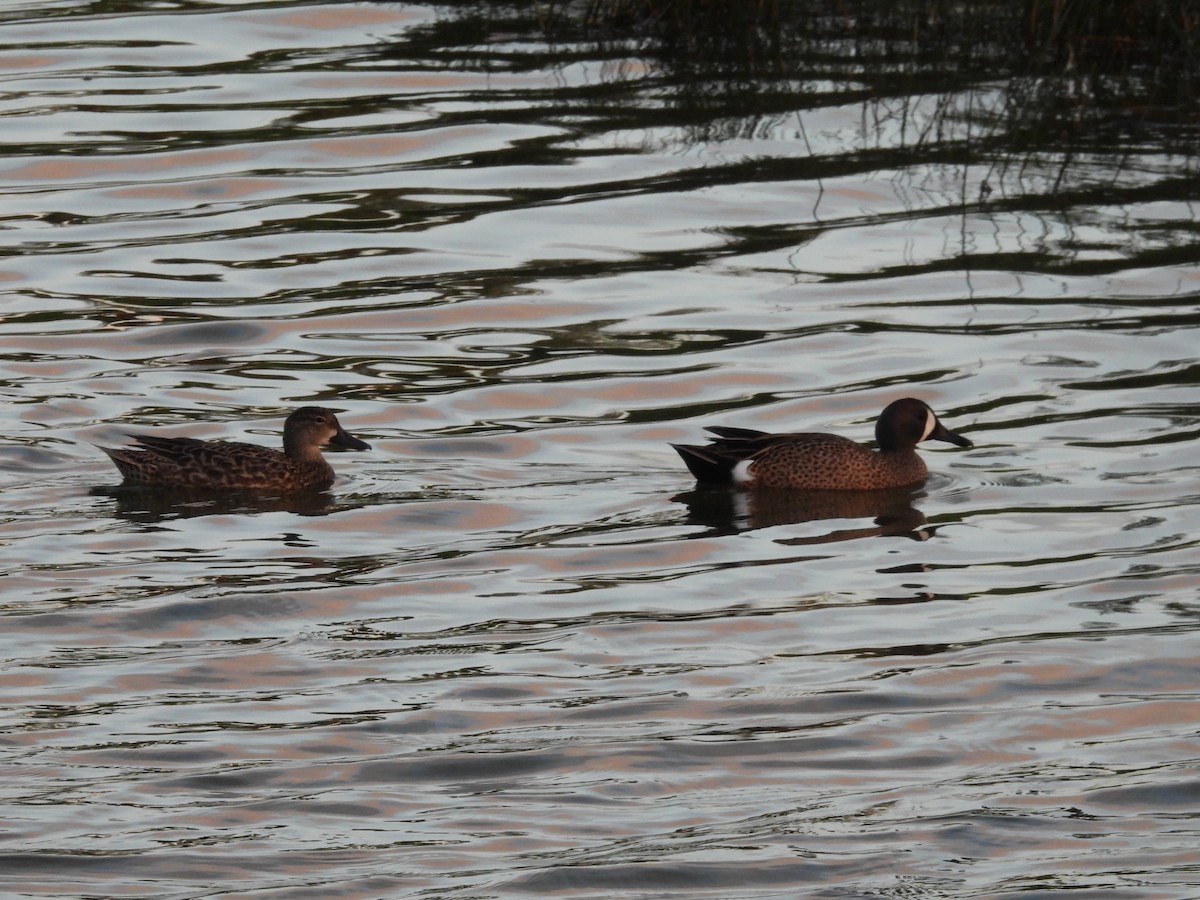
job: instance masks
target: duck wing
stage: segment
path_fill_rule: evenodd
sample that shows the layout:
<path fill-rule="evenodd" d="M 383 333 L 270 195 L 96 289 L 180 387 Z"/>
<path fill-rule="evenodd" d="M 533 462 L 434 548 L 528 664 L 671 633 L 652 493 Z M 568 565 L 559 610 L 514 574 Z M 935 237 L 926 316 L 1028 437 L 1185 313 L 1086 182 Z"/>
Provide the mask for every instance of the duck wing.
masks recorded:
<path fill-rule="evenodd" d="M 207 441 L 190 438 L 167 438 L 148 435 L 130 435 L 139 446 L 108 452 L 126 477 L 140 482 L 168 486 L 229 489 L 258 489 L 289 488 L 302 479 L 300 469 L 295 462 L 279 451 L 259 445 L 239 442 Z M 312 480 L 325 473 L 321 471 L 312 473 Z"/>

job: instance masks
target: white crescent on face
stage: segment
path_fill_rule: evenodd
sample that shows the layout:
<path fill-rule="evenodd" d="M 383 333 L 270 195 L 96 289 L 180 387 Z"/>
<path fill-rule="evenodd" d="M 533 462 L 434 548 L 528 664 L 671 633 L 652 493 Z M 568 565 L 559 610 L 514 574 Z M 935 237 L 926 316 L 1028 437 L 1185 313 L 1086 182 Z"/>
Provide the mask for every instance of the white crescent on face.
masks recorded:
<path fill-rule="evenodd" d="M 920 440 L 921 441 L 928 439 L 937 426 L 938 421 L 932 409 L 927 409 L 927 418 L 925 428 Z"/>

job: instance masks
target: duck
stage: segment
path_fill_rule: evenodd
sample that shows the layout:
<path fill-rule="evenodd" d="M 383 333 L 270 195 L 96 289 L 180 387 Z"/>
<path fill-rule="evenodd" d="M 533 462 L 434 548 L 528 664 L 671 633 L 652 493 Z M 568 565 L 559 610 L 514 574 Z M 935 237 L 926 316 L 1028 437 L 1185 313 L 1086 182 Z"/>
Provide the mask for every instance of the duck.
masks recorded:
<path fill-rule="evenodd" d="M 370 450 L 370 445 L 346 432 L 331 409 L 306 405 L 295 410 L 285 419 L 282 451 L 250 443 L 223 441 L 208 441 L 185 437 L 163 437 L 145 434 L 128 434 L 139 446 L 116 448 L 100 447 L 111 459 L 128 485 L 207 490 L 292 492 L 330 487 L 335 478 L 334 470 L 321 454 L 321 445 L 328 444 L 358 450 Z"/>
<path fill-rule="evenodd" d="M 965 448 L 973 447 L 971 440 L 945 427 L 931 408 L 919 399 L 908 397 L 891 402 L 880 414 L 874 429 L 878 450 L 837 435 L 821 433 L 770 433 L 743 428 L 713 427 L 704 429 L 716 436 L 707 446 L 672 444 L 696 479 L 701 483 L 730 484 L 746 488 L 778 488 L 808 490 L 876 490 L 909 486 L 923 482 L 929 471 L 915 449 L 918 443 L 928 440 L 944 441 Z"/>

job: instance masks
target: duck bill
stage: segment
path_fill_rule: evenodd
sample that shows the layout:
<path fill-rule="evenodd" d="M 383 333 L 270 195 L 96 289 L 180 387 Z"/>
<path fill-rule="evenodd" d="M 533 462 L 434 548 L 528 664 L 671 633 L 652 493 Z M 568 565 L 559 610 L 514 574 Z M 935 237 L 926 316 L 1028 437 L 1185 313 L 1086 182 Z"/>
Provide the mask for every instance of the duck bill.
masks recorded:
<path fill-rule="evenodd" d="M 927 437 L 928 440 L 938 440 L 954 444 L 960 447 L 968 448 L 973 447 L 972 441 L 965 437 L 948 429 L 939 421 L 934 429 Z"/>
<path fill-rule="evenodd" d="M 332 445 L 348 449 L 359 450 L 370 450 L 371 446 L 367 443 L 355 437 L 340 427 L 339 427 L 336 433 L 329 439 L 328 443 Z"/>

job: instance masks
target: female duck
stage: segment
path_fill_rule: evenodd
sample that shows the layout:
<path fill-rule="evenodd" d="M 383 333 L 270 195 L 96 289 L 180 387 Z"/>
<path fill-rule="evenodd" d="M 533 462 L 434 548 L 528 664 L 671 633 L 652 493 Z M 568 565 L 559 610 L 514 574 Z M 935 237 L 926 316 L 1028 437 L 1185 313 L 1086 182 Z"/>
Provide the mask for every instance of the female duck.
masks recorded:
<path fill-rule="evenodd" d="M 914 449 L 919 442 L 931 439 L 949 442 L 961 447 L 972 447 L 972 441 L 945 428 L 928 405 L 912 397 L 891 402 L 880 415 L 875 430 L 878 452 L 841 436 L 818 433 L 771 434 L 748 429 L 717 427 L 705 429 L 718 436 L 705 446 L 673 445 L 699 482 L 734 484 L 750 488 L 785 488 L 811 490 L 875 490 L 916 484 L 926 477 L 928 469 Z"/>
<path fill-rule="evenodd" d="M 357 450 L 368 450 L 371 446 L 343 430 L 333 410 L 308 405 L 296 410 L 284 421 L 283 452 L 263 446 L 239 442 L 207 441 L 190 438 L 170 438 L 139 434 L 129 435 L 140 445 L 135 448 L 103 448 L 129 484 L 192 489 L 294 491 L 325 488 L 333 483 L 336 474 L 319 450 L 326 443 Z"/>

